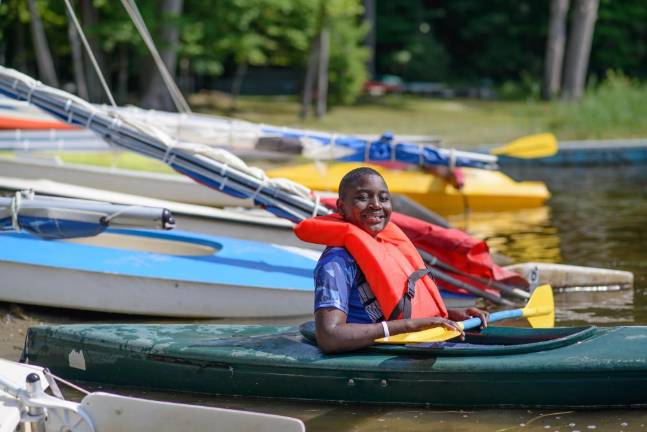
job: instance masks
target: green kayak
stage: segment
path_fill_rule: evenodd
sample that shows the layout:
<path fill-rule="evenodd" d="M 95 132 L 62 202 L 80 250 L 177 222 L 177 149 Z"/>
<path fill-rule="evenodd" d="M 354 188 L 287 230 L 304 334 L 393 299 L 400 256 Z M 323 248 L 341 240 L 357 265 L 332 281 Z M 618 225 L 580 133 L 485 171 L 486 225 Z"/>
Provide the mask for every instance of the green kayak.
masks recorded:
<path fill-rule="evenodd" d="M 468 333 L 465 343 L 440 343 L 411 346 L 378 345 L 358 352 L 340 355 L 323 355 L 312 341 L 312 324 L 300 327 L 276 326 L 170 324 L 152 325 L 105 324 L 101 325 L 65 325 L 32 327 L 28 333 L 22 361 L 47 366 L 57 375 L 74 380 L 209 394 L 371 403 L 416 404 L 459 407 L 482 406 L 545 406 L 576 407 L 647 406 L 647 327 L 580 327 L 537 329 L 491 326 L 480 333 Z"/>

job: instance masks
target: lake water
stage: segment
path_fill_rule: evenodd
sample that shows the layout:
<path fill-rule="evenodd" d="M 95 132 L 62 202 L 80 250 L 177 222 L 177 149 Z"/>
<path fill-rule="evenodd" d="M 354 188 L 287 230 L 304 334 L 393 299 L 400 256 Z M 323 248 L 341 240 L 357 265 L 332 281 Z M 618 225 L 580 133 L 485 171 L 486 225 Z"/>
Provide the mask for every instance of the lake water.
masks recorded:
<path fill-rule="evenodd" d="M 556 294 L 558 325 L 591 324 L 604 325 L 647 324 L 647 168 L 630 168 L 544 169 L 506 170 L 516 179 L 545 180 L 553 196 L 546 207 L 509 213 L 485 214 L 471 214 L 467 220 L 462 216 L 452 217 L 452 223 L 464 226 L 475 235 L 486 239 L 492 250 L 511 257 L 516 262 L 541 261 L 620 269 L 635 272 L 635 286 L 633 290 L 610 293 Z M 108 390 L 148 397 L 288 415 L 303 419 L 309 431 L 471 431 L 552 431 L 556 432 L 627 431 L 647 431 L 647 409 L 576 411 L 571 410 L 505 409 L 454 410 L 329 404 L 196 396 L 108 388 Z M 98 319 L 91 315 L 25 307 L 26 313 L 38 317 L 33 321 L 85 321 Z"/>

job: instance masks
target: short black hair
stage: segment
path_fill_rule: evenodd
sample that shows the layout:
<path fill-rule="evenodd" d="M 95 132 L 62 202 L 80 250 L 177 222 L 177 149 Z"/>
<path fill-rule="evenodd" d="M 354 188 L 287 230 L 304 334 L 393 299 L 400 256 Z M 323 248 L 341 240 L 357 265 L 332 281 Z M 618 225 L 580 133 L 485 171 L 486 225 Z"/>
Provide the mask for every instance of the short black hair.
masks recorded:
<path fill-rule="evenodd" d="M 374 175 L 380 177 L 384 181 L 383 176 L 379 172 L 372 168 L 368 167 L 360 167 L 352 170 L 345 174 L 341 180 L 339 184 L 338 191 L 339 196 L 341 197 L 345 194 L 346 190 L 357 183 L 357 181 L 363 177 L 370 175 Z"/>

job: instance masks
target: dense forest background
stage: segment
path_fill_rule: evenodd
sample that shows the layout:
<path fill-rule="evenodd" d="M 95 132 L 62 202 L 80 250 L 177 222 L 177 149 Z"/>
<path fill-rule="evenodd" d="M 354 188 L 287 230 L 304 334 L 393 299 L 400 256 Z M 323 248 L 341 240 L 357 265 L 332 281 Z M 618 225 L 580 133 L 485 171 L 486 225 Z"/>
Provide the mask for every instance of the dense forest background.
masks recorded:
<path fill-rule="evenodd" d="M 329 0 L 325 1 L 303 0 L 139 0 L 137 5 L 163 59 L 184 94 L 217 87 L 232 92 L 302 94 L 305 83 L 317 74 L 312 70 L 323 47 L 327 50 L 326 86 L 315 88 L 314 93 L 326 91 L 331 104 L 349 104 L 356 100 L 366 80 L 389 74 L 413 82 L 440 82 L 454 86 L 490 85 L 502 97 L 539 97 L 543 77 L 551 9 L 557 1 L 520 0 L 516 1 L 494 0 L 483 2 L 468 0 Z M 64 2 L 56 0 L 5 0 L 0 3 L 0 63 L 77 93 L 93 101 L 105 101 L 105 97 L 68 17 Z M 121 2 L 114 0 L 79 0 L 71 2 L 98 61 L 119 101 L 140 101 L 141 105 L 165 107 L 169 102 L 151 56 Z M 641 81 L 647 78 L 647 4 L 644 0 L 599 0 L 588 66 L 588 85 L 593 86 L 603 81 L 609 72 Z M 572 0 L 570 17 L 579 0 Z"/>

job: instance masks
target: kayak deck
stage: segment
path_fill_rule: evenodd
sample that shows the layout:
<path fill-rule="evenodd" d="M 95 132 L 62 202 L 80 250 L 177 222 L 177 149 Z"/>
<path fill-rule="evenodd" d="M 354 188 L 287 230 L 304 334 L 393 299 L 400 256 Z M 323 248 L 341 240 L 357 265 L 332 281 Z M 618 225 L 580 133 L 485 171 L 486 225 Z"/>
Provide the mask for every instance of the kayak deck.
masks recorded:
<path fill-rule="evenodd" d="M 69 379 L 179 391 L 226 395 L 372 403 L 421 404 L 432 406 L 549 406 L 589 407 L 647 405 L 647 327 L 529 329 L 506 327 L 491 327 L 466 341 L 502 345 L 486 355 L 477 351 L 464 356 L 452 348 L 375 347 L 359 352 L 326 356 L 296 328 L 287 326 L 199 325 L 116 325 L 74 325 L 33 327 L 28 332 L 23 359 L 31 363 L 46 364 L 53 372 Z"/>

